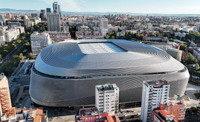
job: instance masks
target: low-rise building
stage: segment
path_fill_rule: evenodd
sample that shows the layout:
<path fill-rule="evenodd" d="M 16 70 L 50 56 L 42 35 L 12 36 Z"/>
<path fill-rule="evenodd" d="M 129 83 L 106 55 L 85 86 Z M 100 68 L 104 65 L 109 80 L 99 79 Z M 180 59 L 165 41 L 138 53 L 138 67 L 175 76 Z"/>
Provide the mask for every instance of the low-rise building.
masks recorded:
<path fill-rule="evenodd" d="M 200 48 L 199 47 L 193 50 L 193 54 L 198 60 L 199 62 L 200 58 Z"/>
<path fill-rule="evenodd" d="M 69 32 L 64 32 L 50 31 L 45 32 L 49 34 L 52 41 L 53 42 L 59 42 L 67 40 L 70 40 L 71 38 L 71 36 Z"/>
<path fill-rule="evenodd" d="M 42 49 L 51 44 L 52 44 L 52 41 L 49 34 L 45 32 L 41 33 L 35 32 L 32 34 L 31 35 L 31 46 L 33 55 L 36 56 L 39 54 Z"/>
<path fill-rule="evenodd" d="M 176 32 L 174 33 L 175 37 L 185 38 L 186 34 L 187 33 Z"/>
<path fill-rule="evenodd" d="M 170 98 L 168 102 L 165 104 L 160 104 L 158 108 L 154 109 L 152 112 L 151 121 L 153 122 L 157 121 L 155 122 L 166 122 L 164 121 L 177 122 L 184 121 L 185 117 L 185 112 L 186 110 L 184 102 L 179 98 Z"/>
<path fill-rule="evenodd" d="M 120 122 L 119 118 L 118 117 L 114 115 L 110 115 L 107 113 L 99 113 L 98 109 L 94 107 L 95 108 L 83 108 L 79 110 L 76 114 L 75 118 L 76 122 Z"/>
<path fill-rule="evenodd" d="M 76 34 L 76 38 L 79 39 L 103 39 L 103 37 L 100 33 L 99 31 L 92 31 L 94 32 L 90 31 L 81 32 L 83 31 L 77 31 Z"/>
<path fill-rule="evenodd" d="M 142 38 L 144 39 L 142 40 L 147 41 L 151 41 L 164 42 L 169 42 L 169 39 L 166 37 L 149 37 L 146 36 Z"/>

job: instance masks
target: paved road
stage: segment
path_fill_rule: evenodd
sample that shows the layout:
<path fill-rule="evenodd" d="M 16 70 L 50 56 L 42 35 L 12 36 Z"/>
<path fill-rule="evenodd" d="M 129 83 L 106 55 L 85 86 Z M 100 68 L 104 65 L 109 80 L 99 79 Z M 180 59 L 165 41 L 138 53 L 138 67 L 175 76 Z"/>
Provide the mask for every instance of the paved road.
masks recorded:
<path fill-rule="evenodd" d="M 189 101 L 185 101 L 185 102 L 187 106 L 187 107 L 198 106 L 199 102 L 198 98 L 197 100 L 196 97 L 193 95 L 196 93 L 200 90 L 200 86 L 193 85 L 189 83 L 188 83 L 186 91 L 187 96 L 189 97 Z"/>

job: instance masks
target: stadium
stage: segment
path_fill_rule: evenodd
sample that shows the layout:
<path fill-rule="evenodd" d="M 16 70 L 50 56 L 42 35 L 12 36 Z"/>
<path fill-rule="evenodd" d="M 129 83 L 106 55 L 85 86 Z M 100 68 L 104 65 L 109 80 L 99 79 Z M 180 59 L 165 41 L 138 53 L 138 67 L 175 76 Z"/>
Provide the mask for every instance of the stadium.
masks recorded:
<path fill-rule="evenodd" d="M 116 83 L 120 91 L 119 97 L 120 103 L 137 102 L 141 102 L 142 90 L 142 85 L 143 81 L 156 80 L 167 80 L 170 84 L 170 96 L 174 96 L 174 94 L 183 96 L 189 79 L 189 74 L 187 68 L 182 64 L 162 50 L 154 47 L 132 41 L 118 40 L 105 40 L 78 40 L 55 43 L 43 49 L 40 53 L 36 60 L 31 73 L 30 94 L 31 98 L 35 103 L 46 106 L 62 107 L 67 106 L 95 105 L 95 86 L 98 85 L 108 83 Z"/>

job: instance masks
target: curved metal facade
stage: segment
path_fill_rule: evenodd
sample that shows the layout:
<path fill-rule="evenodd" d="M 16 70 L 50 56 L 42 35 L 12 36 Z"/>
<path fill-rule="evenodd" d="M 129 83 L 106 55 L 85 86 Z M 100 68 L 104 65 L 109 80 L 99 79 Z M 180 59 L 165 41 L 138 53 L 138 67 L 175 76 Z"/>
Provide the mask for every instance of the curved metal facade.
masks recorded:
<path fill-rule="evenodd" d="M 30 90 L 30 95 L 33 101 L 38 104 L 46 106 L 67 106 L 86 105 L 90 105 L 95 103 L 95 85 L 98 85 L 108 83 L 116 83 L 120 90 L 120 102 L 128 102 L 133 101 L 137 102 L 141 101 L 142 91 L 142 85 L 143 81 L 154 80 L 167 80 L 171 84 L 170 95 L 171 96 L 175 95 L 173 94 L 183 95 L 185 91 L 188 82 L 189 76 L 188 70 L 179 62 L 170 56 L 164 51 L 150 46 L 134 42 L 121 40 L 83 40 L 79 41 L 69 42 L 64 42 L 58 43 L 51 45 L 44 49 L 37 58 L 34 67 L 32 68 Z M 114 44 L 126 51 L 124 52 L 109 53 L 95 54 L 86 54 L 82 53 L 78 45 L 80 43 L 87 43 L 105 42 L 109 42 Z"/>

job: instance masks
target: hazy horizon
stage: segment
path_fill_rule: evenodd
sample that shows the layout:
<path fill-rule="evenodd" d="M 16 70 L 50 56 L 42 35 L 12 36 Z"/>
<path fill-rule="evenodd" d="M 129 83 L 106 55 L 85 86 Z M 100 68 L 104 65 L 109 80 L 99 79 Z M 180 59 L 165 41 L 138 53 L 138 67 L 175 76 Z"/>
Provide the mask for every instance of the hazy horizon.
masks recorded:
<path fill-rule="evenodd" d="M 61 5 L 61 7 L 62 11 L 71 12 L 111 12 L 128 13 L 155 14 L 200 14 L 200 10 L 199 3 L 200 5 L 200 0 L 169 0 L 165 1 L 157 0 L 139 0 L 141 1 L 135 0 L 103 0 L 99 1 L 91 0 L 56 0 L 59 4 Z M 1 4 L 0 3 L 0 8 L 20 9 L 23 10 L 38 10 L 48 8 L 52 8 L 52 4 L 55 0 L 8 0 L 0 0 Z"/>

